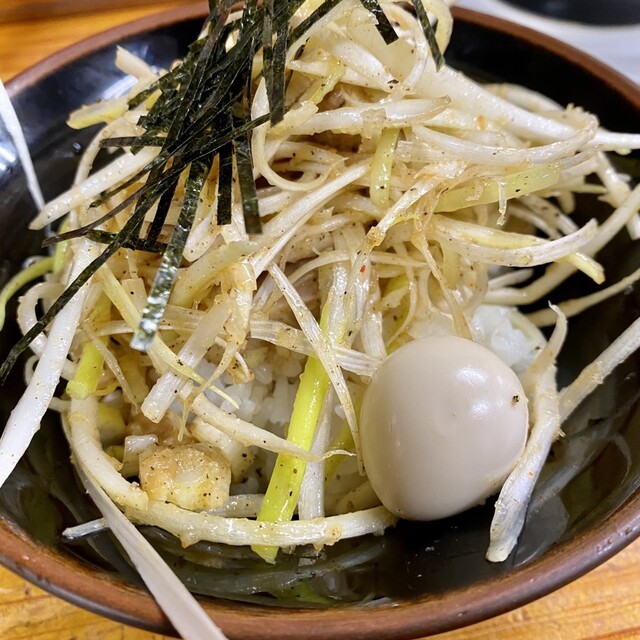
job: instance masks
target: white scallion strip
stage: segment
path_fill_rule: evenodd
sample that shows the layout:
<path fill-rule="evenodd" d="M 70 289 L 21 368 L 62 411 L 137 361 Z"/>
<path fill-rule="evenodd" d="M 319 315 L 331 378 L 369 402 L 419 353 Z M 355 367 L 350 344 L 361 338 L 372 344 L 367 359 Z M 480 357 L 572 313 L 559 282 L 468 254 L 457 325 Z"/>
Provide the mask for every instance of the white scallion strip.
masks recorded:
<path fill-rule="evenodd" d="M 596 389 L 615 368 L 640 347 L 640 319 L 637 319 L 596 358 L 593 362 L 586 366 L 572 383 L 560 392 L 560 417 L 564 421 L 586 397 Z"/>
<path fill-rule="evenodd" d="M 151 593 L 180 635 L 185 640 L 227 640 L 223 632 L 204 611 L 197 601 L 153 547 L 127 518 L 120 511 L 91 475 L 91 471 L 81 460 L 77 461 L 79 475 L 87 491 L 109 525 L 111 530 L 125 550 Z"/>
<path fill-rule="evenodd" d="M 49 303 L 57 298 L 64 290 L 64 284 L 56 282 L 40 282 L 29 288 L 23 295 L 19 297 L 16 314 L 18 325 L 23 335 L 29 331 L 38 321 L 38 312 L 41 300 Z M 47 342 L 47 338 L 45 334 L 40 334 L 31 342 L 31 349 L 33 353 L 39 356 L 44 352 Z M 70 362 L 65 362 L 63 369 L 63 375 L 67 377 L 72 374 L 73 366 Z"/>
<path fill-rule="evenodd" d="M 377 108 L 372 108 L 368 106 L 343 108 L 319 113 L 312 116 L 304 122 L 295 126 L 291 132 L 292 135 L 310 135 L 328 130 L 336 132 L 355 134 L 363 133 L 373 122 L 379 121 L 389 128 L 400 128 L 425 123 L 445 109 L 449 103 L 446 99 L 434 100 L 420 100 L 416 99 L 387 103 Z"/>
<path fill-rule="evenodd" d="M 291 238 L 314 213 L 343 188 L 365 175 L 371 160 L 366 159 L 346 169 L 334 180 L 328 181 L 313 193 L 307 194 L 295 202 L 276 217 L 264 225 L 263 230 L 262 248 L 254 253 L 250 260 L 256 277 L 262 273 Z"/>
<path fill-rule="evenodd" d="M 73 541 L 102 532 L 109 529 L 109 526 L 107 522 L 104 518 L 97 518 L 99 519 L 92 520 L 85 523 L 64 529 L 62 535 L 65 539 Z"/>
<path fill-rule="evenodd" d="M 253 320 L 251 324 L 251 337 L 285 347 L 293 351 L 306 355 L 313 355 L 313 348 L 302 331 L 286 324 L 273 321 Z M 333 345 L 338 365 L 348 371 L 361 375 L 371 377 L 380 364 L 379 359 L 372 357 L 353 349 L 348 348 L 342 345 Z"/>
<path fill-rule="evenodd" d="M 556 388 L 556 369 L 555 360 L 566 336 L 567 326 L 566 319 L 556 307 L 558 318 L 557 324 L 549 341 L 525 374 L 524 387 L 532 403 L 531 411 L 533 422 L 530 435 L 523 454 L 502 487 L 495 508 L 495 512 L 490 529 L 490 543 L 486 556 L 489 561 L 498 562 L 505 561 L 515 546 L 524 525 L 528 504 L 536 482 L 553 442 L 559 436 L 561 423 L 558 394 Z"/>
<path fill-rule="evenodd" d="M 31 440 L 40 427 L 41 421 L 50 404 L 63 369 L 71 343 L 78 325 L 87 290 L 86 284 L 67 304 L 54 319 L 47 338 L 47 343 L 27 388 L 11 413 L 0 438 L 0 486 L 2 486 L 9 475 L 26 451 Z M 70 277 L 75 278 L 98 254 L 97 245 L 84 239 L 75 244 L 76 255 Z"/>
<path fill-rule="evenodd" d="M 601 283 L 604 279 L 603 269 L 599 264 L 579 252 L 597 234 L 597 224 L 594 219 L 572 234 L 553 240 L 548 240 L 522 234 L 512 234 L 496 229 L 492 229 L 455 220 L 434 214 L 430 224 L 434 237 L 446 244 L 453 250 L 472 261 L 508 266 L 528 267 L 565 260 L 591 277 L 596 283 Z"/>
<path fill-rule="evenodd" d="M 487 302 L 510 305 L 526 305 L 540 299 L 546 295 L 575 272 L 575 266 L 564 263 L 558 263 L 550 265 L 545 274 L 530 284 L 519 289 L 509 288 L 489 292 L 486 298 Z M 620 206 L 615 209 L 608 218 L 601 223 L 597 234 L 581 249 L 581 253 L 589 257 L 593 257 L 609 242 L 619 233 L 632 218 L 637 215 L 640 208 L 640 184 L 634 189 Z"/>
<path fill-rule="evenodd" d="M 125 73 L 134 77 L 140 80 L 151 82 L 157 79 L 157 75 L 148 63 L 141 58 L 119 45 L 116 49 L 116 57 L 115 61 L 116 67 Z"/>
<path fill-rule="evenodd" d="M 335 351 L 313 316 L 281 269 L 274 264 L 269 269 L 270 274 L 288 302 L 305 335 L 314 349 L 315 355 L 323 365 L 344 411 L 348 423 L 354 437 L 354 441 L 357 442 L 358 424 L 351 396 L 342 372 L 337 361 Z"/>
<path fill-rule="evenodd" d="M 71 447 L 76 454 L 100 481 L 101 486 L 120 504 L 130 504 L 140 508 L 145 508 L 148 501 L 148 495 L 138 487 L 124 479 L 116 469 L 117 461 L 103 451 L 96 422 L 97 403 L 95 397 L 90 397 L 84 400 L 78 401 L 73 400 L 66 421 L 68 425 L 67 432 Z"/>
<path fill-rule="evenodd" d="M 485 146 L 472 143 L 460 138 L 445 134 L 423 127 L 414 127 L 414 133 L 423 142 L 441 149 L 449 154 L 471 161 L 490 166 L 501 166 L 550 163 L 576 152 L 594 137 L 598 123 L 593 117 L 588 126 L 574 133 L 572 137 L 550 143 L 546 145 L 524 149 Z"/>
<path fill-rule="evenodd" d="M 325 516 L 324 485 L 325 473 L 325 459 L 307 464 L 298 501 L 298 515 L 300 520 L 309 520 Z M 319 418 L 315 436 L 311 451 L 314 455 L 321 456 L 327 450 L 330 440 L 331 415 L 334 408 L 333 393 L 327 392 Z"/>
<path fill-rule="evenodd" d="M 216 427 L 221 431 L 246 446 L 256 446 L 277 453 L 286 453 L 295 457 L 310 461 L 318 459 L 303 449 L 272 433 L 223 410 L 210 401 L 202 394 L 198 394 L 190 406 L 191 410 L 205 422 Z M 182 388 L 179 395 L 188 401 L 192 386 L 190 382 Z"/>
<path fill-rule="evenodd" d="M 510 270 L 489 280 L 488 285 L 489 290 L 497 290 L 501 288 L 523 283 L 530 279 L 534 273 L 534 269 L 522 268 L 520 269 Z"/>
<path fill-rule="evenodd" d="M 87 204 L 96 198 L 104 191 L 109 189 L 129 176 L 135 174 L 153 160 L 158 155 L 158 149 L 146 147 L 136 154 L 126 153 L 114 160 L 107 166 L 91 175 L 88 179 L 47 203 L 30 223 L 30 228 L 37 230 L 43 228 L 61 217 L 71 210 L 83 204 Z"/>
<path fill-rule="evenodd" d="M 195 370 L 202 359 L 214 343 L 216 338 L 229 314 L 229 304 L 223 303 L 221 304 L 214 304 L 184 345 L 178 356 L 180 361 Z M 159 422 L 169 408 L 179 391 L 186 381 L 173 371 L 168 369 L 160 378 L 152 388 L 141 406 L 142 413 L 153 422 Z"/>
<path fill-rule="evenodd" d="M 259 512 L 264 496 L 261 494 L 237 494 L 230 497 L 224 505 L 214 510 L 209 511 L 210 514 L 223 517 L 232 518 L 255 518 Z"/>
<path fill-rule="evenodd" d="M 383 507 L 336 516 L 332 516 L 305 521 L 293 521 L 276 523 L 251 520 L 241 518 L 229 519 L 202 512 L 187 511 L 169 503 L 150 500 L 148 510 L 141 511 L 131 507 L 125 508 L 125 513 L 131 520 L 158 526 L 174 534 L 186 545 L 201 541 L 217 542 L 232 545 L 261 545 L 287 547 L 309 544 L 320 545 L 331 545 L 339 540 L 369 534 L 382 534 L 386 528 L 394 525 L 398 520 Z"/>
<path fill-rule="evenodd" d="M 11 100 L 3 82 L 0 79 L 0 115 L 14 143 L 19 158 L 24 170 L 27 181 L 27 185 L 34 202 L 38 209 L 43 208 L 45 201 L 38 180 L 25 137 L 17 115 L 13 107 Z"/>
<path fill-rule="evenodd" d="M 416 94 L 426 97 L 435 97 L 435 95 L 448 95 L 452 100 L 452 104 L 463 111 L 491 120 L 501 122 L 506 129 L 524 138 L 548 142 L 563 140 L 575 134 L 575 128 L 567 124 L 521 108 L 493 94 L 482 86 L 452 68 L 445 66 L 437 72 L 428 67 L 415 89 Z"/>
<path fill-rule="evenodd" d="M 574 316 L 595 305 L 620 293 L 632 286 L 640 280 L 640 267 L 627 276 L 616 282 L 608 287 L 599 290 L 589 295 L 574 299 L 567 300 L 557 304 L 558 308 L 569 318 Z M 549 309 L 543 309 L 528 314 L 528 319 L 536 325 L 540 327 L 553 325 L 555 315 L 553 310 Z"/>

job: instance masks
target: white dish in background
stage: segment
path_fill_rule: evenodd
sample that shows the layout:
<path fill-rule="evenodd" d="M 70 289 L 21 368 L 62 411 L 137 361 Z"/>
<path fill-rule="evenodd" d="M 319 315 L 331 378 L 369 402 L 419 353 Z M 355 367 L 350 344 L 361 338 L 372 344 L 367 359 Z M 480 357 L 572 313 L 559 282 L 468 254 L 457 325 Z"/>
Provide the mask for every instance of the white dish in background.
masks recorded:
<path fill-rule="evenodd" d="M 594 26 L 556 19 L 536 14 L 498 0 L 459 0 L 455 5 L 468 8 L 515 22 L 544 33 L 584 51 L 609 65 L 640 84 L 640 24 L 620 26 Z"/>

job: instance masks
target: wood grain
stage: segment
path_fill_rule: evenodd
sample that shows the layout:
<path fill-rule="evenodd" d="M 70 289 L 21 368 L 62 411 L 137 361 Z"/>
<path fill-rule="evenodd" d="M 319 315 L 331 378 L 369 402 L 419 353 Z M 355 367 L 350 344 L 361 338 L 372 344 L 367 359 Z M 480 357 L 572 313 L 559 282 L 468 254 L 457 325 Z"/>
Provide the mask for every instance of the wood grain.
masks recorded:
<path fill-rule="evenodd" d="M 198 4 L 206 6 L 206 2 L 190 0 L 164 0 L 160 3 L 148 1 L 141 6 L 141 1 L 128 2 L 128 7 L 106 11 L 94 11 L 64 15 L 54 15 L 37 19 L 14 20 L 0 24 L 0 78 L 5 82 L 22 70 L 53 53 L 74 43 L 110 28 L 162 10 L 189 5 Z M 0 0 L 3 5 L 5 0 Z"/>
<path fill-rule="evenodd" d="M 112 10 L 125 7 L 129 8 L 137 6 L 146 7 L 146 11 L 158 11 L 165 5 L 175 4 L 175 0 L 7 0 L 0 5 L 0 22 L 17 21 L 24 21 L 47 18 L 64 15 L 77 14 L 86 14 L 90 12 Z M 192 0 L 183 0 L 184 4 Z"/>
<path fill-rule="evenodd" d="M 503 615 L 456 631 L 432 636 L 436 640 L 629 640 L 640 638 L 640 540 L 609 561 L 577 581 L 542 599 Z M 4 569 L 0 569 L 0 637 L 4 640 L 162 640 L 164 636 L 124 626 L 80 609 L 40 590 Z"/>
<path fill-rule="evenodd" d="M 435 636 L 436 640 L 630 640 L 640 638 L 640 540 L 609 561 L 577 581 L 542 599 L 496 618 L 459 630 Z M 80 609 L 40 590 L 0 567 L 0 637 L 4 640 L 161 640 L 163 636 L 124 626 Z M 6 80 L 46 56 L 77 41 L 116 25 L 147 15 L 158 8 L 136 6 L 97 13 L 24 20 L 0 24 L 0 78 Z M 162 8 L 187 4 L 187 0 L 173 1 L 162 2 Z"/>

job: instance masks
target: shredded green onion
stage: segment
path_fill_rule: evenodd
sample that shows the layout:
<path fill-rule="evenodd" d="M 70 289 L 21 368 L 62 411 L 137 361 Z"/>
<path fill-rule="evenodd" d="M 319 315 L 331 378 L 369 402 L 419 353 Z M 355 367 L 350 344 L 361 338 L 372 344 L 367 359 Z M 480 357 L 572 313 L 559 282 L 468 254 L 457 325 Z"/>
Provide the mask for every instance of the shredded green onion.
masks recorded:
<path fill-rule="evenodd" d="M 31 282 L 54 270 L 54 257 L 45 257 L 37 260 L 27 267 L 20 271 L 7 282 L 0 292 L 0 329 L 3 329 L 6 318 L 6 307 L 11 298 L 24 287 Z"/>

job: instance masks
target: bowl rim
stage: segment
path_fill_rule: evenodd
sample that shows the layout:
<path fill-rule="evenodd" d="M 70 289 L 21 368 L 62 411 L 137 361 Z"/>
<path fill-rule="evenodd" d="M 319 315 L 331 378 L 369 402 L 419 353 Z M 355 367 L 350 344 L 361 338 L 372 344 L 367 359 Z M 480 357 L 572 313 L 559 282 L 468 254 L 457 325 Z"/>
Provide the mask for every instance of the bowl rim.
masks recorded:
<path fill-rule="evenodd" d="M 371 606 L 306 609 L 270 608 L 218 600 L 205 600 L 203 606 L 225 633 L 234 638 L 277 640 L 293 640 L 302 636 L 310 640 L 349 640 L 414 638 L 462 627 L 506 612 L 546 595 L 585 574 L 610 558 L 640 536 L 640 489 L 602 523 L 568 541 L 557 545 L 538 558 L 502 576 L 439 595 L 426 595 L 414 601 Z M 165 634 L 175 634 L 173 627 L 146 589 L 125 583 L 115 575 L 95 572 L 87 564 L 72 556 L 64 557 L 32 539 L 15 524 L 0 517 L 0 564 L 47 591 L 76 605 L 125 624 Z M 7 84 L 8 95 L 15 96 L 66 65 L 125 38 L 205 16 L 205 7 L 195 4 L 158 13 L 113 28 L 74 44 L 50 56 L 14 77 Z M 600 61 L 562 42 L 518 24 L 467 9 L 453 8 L 455 19 L 508 34 L 589 70 L 590 74 L 611 87 L 640 112 L 640 86 Z"/>

